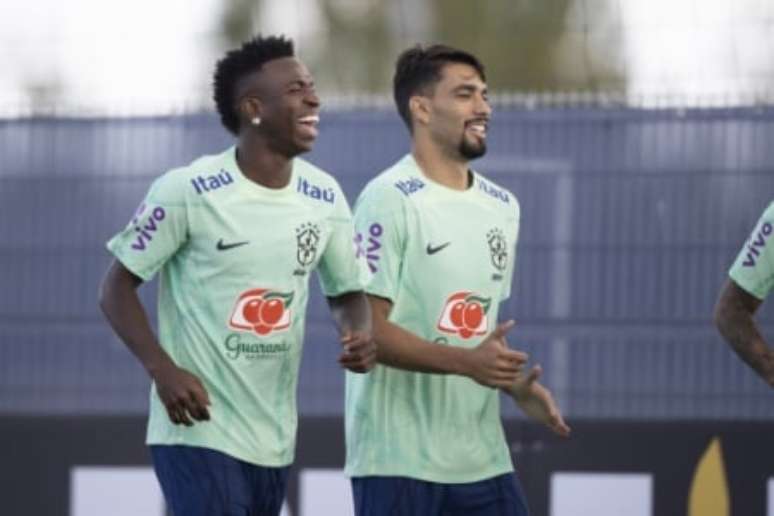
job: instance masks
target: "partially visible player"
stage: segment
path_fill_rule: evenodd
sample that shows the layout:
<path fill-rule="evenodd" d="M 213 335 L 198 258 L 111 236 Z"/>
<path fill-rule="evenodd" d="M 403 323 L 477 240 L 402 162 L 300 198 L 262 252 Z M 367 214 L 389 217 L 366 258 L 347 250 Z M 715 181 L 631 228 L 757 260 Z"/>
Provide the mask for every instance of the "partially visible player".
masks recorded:
<path fill-rule="evenodd" d="M 115 258 L 102 284 L 100 305 L 114 330 L 134 353 L 153 380 L 147 439 L 164 495 L 176 516 L 278 515 L 284 499 L 288 466 L 293 462 L 297 424 L 296 389 L 303 339 L 309 275 L 316 269 L 345 346 L 339 360 L 346 369 L 362 374 L 372 367 L 375 355 L 370 326 L 370 312 L 357 272 L 351 213 L 338 183 L 326 173 L 295 156 L 310 150 L 317 136 L 320 103 L 309 71 L 295 56 L 292 41 L 276 37 L 257 37 L 225 55 L 218 63 L 214 75 L 214 97 L 223 125 L 239 139 L 236 145 L 219 154 L 201 157 L 191 164 L 165 173 L 155 181 L 130 224 L 107 244 Z M 152 331 L 136 291 L 138 286 L 160 272 L 158 338 Z"/>
<path fill-rule="evenodd" d="M 506 336 L 514 322 L 497 325 L 499 305 L 510 296 L 520 218 L 519 204 L 514 195 L 471 169 L 468 162 L 484 154 L 490 113 L 483 65 L 472 54 L 449 47 L 437 45 L 407 49 L 398 59 L 393 83 L 396 105 L 411 134 L 411 153 L 369 182 L 357 201 L 355 218 L 359 244 L 373 275 L 366 289 L 373 313 L 378 364 L 368 376 L 347 375 L 346 421 L 347 443 L 346 473 L 351 476 L 357 516 L 525 516 L 529 510 L 516 477 L 500 419 L 499 388 L 509 391 L 527 413 L 543 422 L 561 436 L 570 432 L 549 392 L 536 381 L 541 369 L 522 371 L 528 356 L 507 347 Z"/>
<path fill-rule="evenodd" d="M 774 350 L 767 344 L 754 319 L 754 315 L 763 301 L 774 288 L 774 201 L 764 212 L 748 240 L 729 271 L 729 276 L 720 293 L 715 307 L 714 320 L 719 331 L 731 347 L 769 386 L 774 387 Z"/>

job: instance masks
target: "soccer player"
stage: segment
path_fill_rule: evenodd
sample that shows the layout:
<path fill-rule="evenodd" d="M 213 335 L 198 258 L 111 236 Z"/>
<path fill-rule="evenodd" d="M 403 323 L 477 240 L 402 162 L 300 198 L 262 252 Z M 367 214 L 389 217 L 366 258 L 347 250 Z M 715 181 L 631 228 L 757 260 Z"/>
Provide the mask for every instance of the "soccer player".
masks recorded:
<path fill-rule="evenodd" d="M 347 455 L 345 472 L 351 477 L 357 516 L 527 515 L 527 506 L 512 465 L 499 414 L 499 388 L 508 391 L 527 412 L 563 436 L 570 432 L 549 392 L 536 381 L 541 369 L 523 370 L 526 354 L 508 349 L 505 337 L 514 321 L 496 325 L 499 304 L 510 296 L 520 209 L 514 195 L 468 168 L 470 160 L 484 155 L 490 113 L 483 65 L 472 54 L 449 47 L 437 45 L 407 49 L 398 59 L 393 83 L 396 106 L 411 135 L 411 152 L 367 184 L 355 207 L 356 239 L 373 275 L 365 290 L 371 303 L 378 364 L 368 376 L 347 375 L 346 408 Z"/>
<path fill-rule="evenodd" d="M 715 307 L 714 318 L 718 330 L 732 348 L 769 386 L 774 387 L 774 349 L 768 346 L 754 319 L 754 315 L 762 302 L 774 288 L 774 201 L 764 212 L 746 244 L 742 249 L 729 272 L 729 276 L 721 291 Z"/>
<path fill-rule="evenodd" d="M 295 156 L 311 149 L 316 137 L 320 103 L 309 71 L 294 55 L 293 41 L 276 37 L 258 37 L 227 53 L 217 64 L 214 76 L 214 99 L 224 127 L 238 138 L 236 145 L 219 154 L 206 156 L 162 175 L 153 184 L 130 224 L 107 244 L 115 258 L 102 283 L 100 305 L 113 328 L 153 378 L 147 440 L 164 495 L 176 516 L 279 515 L 284 498 L 288 468 L 293 459 L 297 424 L 296 387 L 302 347 L 309 275 L 316 269 L 342 338 L 341 366 L 360 374 L 372 368 L 375 353 L 370 326 L 370 310 L 358 277 L 351 212 L 337 182 L 326 173 Z M 153 333 L 135 289 L 150 278 L 160 271 L 158 337 Z"/>

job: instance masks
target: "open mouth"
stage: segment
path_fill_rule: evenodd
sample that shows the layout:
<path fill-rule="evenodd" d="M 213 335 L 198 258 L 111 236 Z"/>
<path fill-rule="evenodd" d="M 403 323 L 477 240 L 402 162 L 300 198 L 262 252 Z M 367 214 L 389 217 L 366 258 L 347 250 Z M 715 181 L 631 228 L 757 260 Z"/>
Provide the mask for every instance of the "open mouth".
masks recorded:
<path fill-rule="evenodd" d="M 302 134 L 306 136 L 311 138 L 315 138 L 319 132 L 317 127 L 320 119 L 319 115 L 309 115 L 307 116 L 301 117 L 298 119 L 298 123 L 301 129 Z"/>
<path fill-rule="evenodd" d="M 480 138 L 484 138 L 486 137 L 488 122 L 484 120 L 474 120 L 466 123 L 465 125 L 465 129 L 472 134 Z"/>

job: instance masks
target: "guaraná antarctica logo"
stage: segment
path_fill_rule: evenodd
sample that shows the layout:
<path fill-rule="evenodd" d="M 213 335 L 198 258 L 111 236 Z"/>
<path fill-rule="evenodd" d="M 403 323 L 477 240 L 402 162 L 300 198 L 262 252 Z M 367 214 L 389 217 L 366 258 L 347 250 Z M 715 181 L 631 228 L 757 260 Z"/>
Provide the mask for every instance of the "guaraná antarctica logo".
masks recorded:
<path fill-rule="evenodd" d="M 228 357 L 233 360 L 243 356 L 249 359 L 264 358 L 271 358 L 287 352 L 290 348 L 290 344 L 285 341 L 274 343 L 256 341 L 249 338 L 245 333 L 262 337 L 266 337 L 274 333 L 280 333 L 286 331 L 292 324 L 292 314 L 290 309 L 294 296 L 294 292 L 284 293 L 268 289 L 252 289 L 241 294 L 236 302 L 228 323 L 229 327 L 242 333 L 232 333 L 226 338 L 225 343 Z"/>
<path fill-rule="evenodd" d="M 491 305 L 491 298 L 486 298 L 467 291 L 453 293 L 446 301 L 436 328 L 442 332 L 460 336 L 465 339 L 486 334 L 488 326 L 487 313 Z"/>

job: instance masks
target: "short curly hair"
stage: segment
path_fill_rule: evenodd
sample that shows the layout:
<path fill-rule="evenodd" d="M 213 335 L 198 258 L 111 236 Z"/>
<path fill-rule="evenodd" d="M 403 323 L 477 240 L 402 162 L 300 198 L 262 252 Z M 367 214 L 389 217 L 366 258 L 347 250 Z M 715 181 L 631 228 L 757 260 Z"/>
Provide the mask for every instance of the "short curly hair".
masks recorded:
<path fill-rule="evenodd" d="M 259 35 L 254 38 L 242 44 L 240 48 L 228 51 L 216 64 L 213 80 L 213 98 L 223 126 L 232 134 L 237 135 L 239 130 L 239 118 L 236 108 L 236 86 L 240 80 L 250 74 L 260 70 L 264 63 L 276 59 L 295 56 L 293 40 L 280 36 L 270 36 L 264 37 Z"/>
<path fill-rule="evenodd" d="M 482 80 L 486 81 L 485 69 L 482 63 L 472 54 L 446 45 L 435 44 L 428 47 L 417 45 L 406 50 L 400 55 L 396 63 L 395 74 L 393 80 L 393 93 L 395 102 L 400 115 L 410 131 L 413 132 L 409 103 L 410 98 L 429 86 L 434 85 L 441 80 L 441 70 L 445 64 L 458 63 L 470 65 L 477 71 Z"/>

